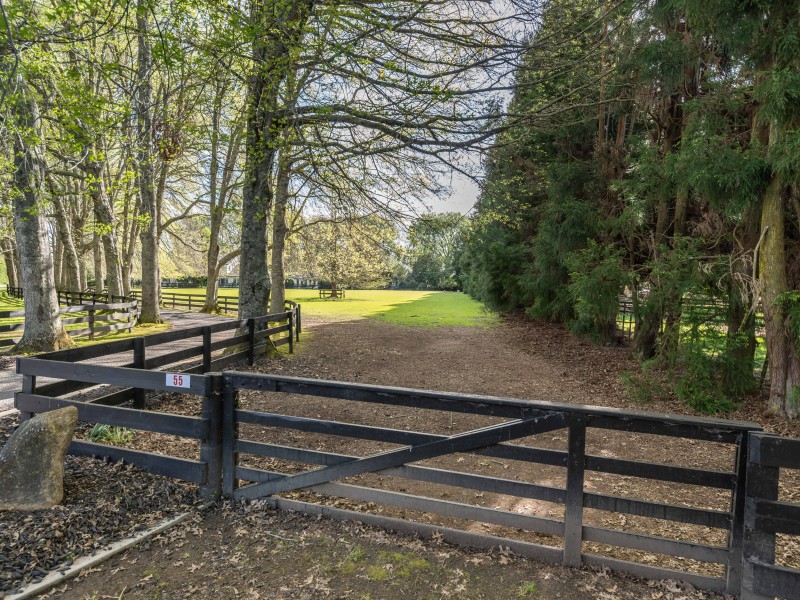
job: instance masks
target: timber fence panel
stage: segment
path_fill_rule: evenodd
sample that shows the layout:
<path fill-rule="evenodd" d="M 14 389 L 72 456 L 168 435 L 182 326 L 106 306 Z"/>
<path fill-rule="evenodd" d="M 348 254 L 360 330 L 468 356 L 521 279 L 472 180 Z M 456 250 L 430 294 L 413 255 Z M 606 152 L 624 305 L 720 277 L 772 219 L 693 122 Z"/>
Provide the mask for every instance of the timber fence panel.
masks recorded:
<path fill-rule="evenodd" d="M 116 385 L 128 387 L 139 387 L 157 391 L 180 391 L 187 394 L 202 395 L 207 394 L 207 379 L 202 376 L 192 378 L 189 387 L 181 388 L 166 383 L 165 373 L 146 371 L 129 368 L 79 364 L 33 358 L 17 358 L 17 372 L 37 376 L 56 378 L 79 382 Z"/>
<path fill-rule="evenodd" d="M 563 548 L 552 548 L 564 564 L 606 564 L 630 573 L 646 576 L 677 577 L 709 590 L 726 592 L 740 580 L 741 546 L 734 532 L 742 523 L 741 455 L 749 432 L 760 429 L 757 424 L 493 397 L 438 392 L 227 371 L 225 378 L 223 445 L 223 494 L 233 498 L 270 498 L 271 503 L 285 502 L 273 494 L 303 488 L 319 493 L 460 518 L 522 528 L 564 538 Z M 318 396 L 363 402 L 518 419 L 479 431 L 450 436 L 241 409 L 237 407 L 238 389 Z M 732 444 L 737 457 L 729 472 L 592 455 L 586 452 L 586 430 L 590 427 Z M 511 519 L 436 498 L 419 497 L 385 489 L 340 483 L 334 480 L 371 473 L 555 503 L 565 507 L 565 520 Z M 584 488 L 585 471 L 613 474 L 725 490 L 731 495 L 730 510 L 717 510 L 587 492 Z M 566 489 L 513 481 L 409 463 L 454 452 L 499 457 L 565 468 Z M 397 444 L 407 447 L 364 458 L 258 442 L 240 435 L 240 424 L 276 428 Z M 727 544 L 709 545 L 699 531 L 694 541 L 585 524 L 584 509 L 594 509 L 720 529 L 729 533 Z M 583 542 L 622 547 L 720 565 L 725 573 L 719 577 L 679 571 L 583 552 Z M 541 419 L 557 419 L 550 429 L 569 427 L 567 452 L 511 443 L 521 433 L 508 430 Z M 268 457 L 323 467 L 298 473 L 280 473 L 239 465 L 240 455 Z M 504 440 L 491 439 L 492 432 L 503 432 Z M 370 515 L 370 522 L 380 522 L 384 515 Z M 251 483 L 239 488 L 240 479 Z"/>
<path fill-rule="evenodd" d="M 15 404 L 19 410 L 39 414 L 70 406 L 77 408 L 79 419 L 83 421 L 96 422 L 123 427 L 197 439 L 205 439 L 209 436 L 210 420 L 165 413 L 99 405 L 91 403 L 54 398 L 20 392 L 15 395 Z"/>
<path fill-rule="evenodd" d="M 88 456 L 115 461 L 123 461 L 151 473 L 182 480 L 201 485 L 206 484 L 208 476 L 208 465 L 202 462 L 168 456 L 106 445 L 74 440 L 69 447 L 69 454 L 77 456 Z"/>
<path fill-rule="evenodd" d="M 213 499 L 219 497 L 222 488 L 223 458 L 223 377 L 219 373 L 203 374 L 249 357 L 271 345 L 270 336 L 285 332 L 293 336 L 292 311 L 254 319 L 238 320 L 67 350 L 48 353 L 34 357 L 20 357 L 16 364 L 17 372 L 23 375 L 22 391 L 14 396 L 22 421 L 36 414 L 67 406 L 78 407 L 80 420 L 95 422 L 199 440 L 201 461 L 196 461 L 76 440 L 70 446 L 70 453 L 125 461 L 150 472 L 198 483 L 203 497 Z M 119 329 L 135 324 L 138 314 L 138 302 L 120 303 L 114 301 L 127 299 L 91 294 L 92 306 L 74 305 L 66 307 L 64 313 L 75 314 L 74 323 L 89 322 L 91 333 Z M 146 411 L 144 399 L 147 390 L 175 392 L 203 396 L 201 418 Z M 52 397 L 98 386 L 107 385 L 123 388 L 98 397 L 82 400 Z M 130 353 L 133 361 L 121 367 L 83 363 L 100 357 L 120 353 Z M 151 370 L 201 356 L 202 364 L 185 368 L 180 374 Z M 189 340 L 191 346 L 156 356 L 147 356 L 148 348 Z M 247 350 L 215 358 L 213 351 L 235 347 L 247 343 Z M 240 330 L 245 327 L 249 333 L 212 341 L 212 334 Z M 256 341 L 255 326 L 257 321 L 263 324 L 284 321 L 288 323 L 263 330 Z M 37 387 L 37 377 L 60 380 Z M 83 304 L 90 295 L 78 293 L 77 301 Z M 133 409 L 116 406 L 132 399 Z M 113 324 L 102 328 L 93 327 L 95 321 Z M 129 319 L 130 323 L 113 323 L 123 318 Z M 89 317 L 79 316 L 88 311 Z"/>

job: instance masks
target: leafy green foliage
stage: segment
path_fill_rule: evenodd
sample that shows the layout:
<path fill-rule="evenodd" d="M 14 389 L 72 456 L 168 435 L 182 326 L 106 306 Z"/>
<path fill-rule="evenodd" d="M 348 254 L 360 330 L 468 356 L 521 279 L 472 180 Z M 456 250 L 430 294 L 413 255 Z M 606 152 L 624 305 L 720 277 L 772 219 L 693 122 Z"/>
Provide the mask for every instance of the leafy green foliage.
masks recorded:
<path fill-rule="evenodd" d="M 591 3 L 552 2 L 521 66 L 511 112 L 515 115 L 536 113 L 543 105 L 552 107 L 551 120 L 520 120 L 500 136 L 488 162 L 487 179 L 461 259 L 466 291 L 498 307 L 523 309 L 529 316 L 567 323 L 573 332 L 606 342 L 615 336 L 619 293 L 632 296 L 636 335 L 631 344 L 638 356 L 656 358 L 624 378 L 634 398 L 675 395 L 697 411 L 711 413 L 729 410 L 755 389 L 755 356 L 764 356 L 753 317 L 757 301 L 755 259 L 763 232 L 758 226 L 763 198 L 778 177 L 785 192 L 786 251 L 790 286 L 797 288 L 798 210 L 800 87 L 796 58 L 800 44 L 800 13 L 795 2 L 743 2 L 734 11 L 722 0 L 686 0 L 650 3 L 630 13 L 596 12 L 594 21 L 584 20 Z M 571 69 L 557 69 L 564 56 L 576 59 Z M 788 319 L 795 327 L 800 315 Z"/>
<path fill-rule="evenodd" d="M 401 286 L 423 289 L 457 290 L 461 282 L 457 279 L 458 266 L 456 261 L 466 230 L 467 222 L 461 214 L 456 213 L 422 215 L 411 225 L 409 233 L 409 249 L 406 260 L 410 263 L 410 273 L 399 282 Z"/>
<path fill-rule="evenodd" d="M 678 378 L 675 390 L 678 397 L 687 405 L 698 412 L 710 414 L 730 411 L 735 409 L 736 405 L 723 391 L 716 361 L 703 352 L 699 351 L 697 347 L 684 348 L 681 354 L 682 372 Z"/>
<path fill-rule="evenodd" d="M 93 442 L 103 442 L 105 441 L 120 445 L 125 445 L 133 441 L 135 435 L 133 431 L 124 427 L 120 427 L 97 423 L 92 428 L 89 433 L 89 440 Z"/>
<path fill-rule="evenodd" d="M 619 307 L 619 298 L 630 279 L 630 273 L 622 267 L 623 252 L 611 246 L 602 246 L 591 239 L 586 249 L 573 252 L 566 257 L 565 264 L 570 273 L 571 282 L 568 287 L 575 313 L 575 319 L 569 324 L 574 332 L 587 335 L 596 342 L 607 343 L 612 341 L 616 330 L 616 317 Z"/>
<path fill-rule="evenodd" d="M 557 201 L 548 202 L 544 207 L 544 214 L 530 252 L 532 259 L 529 264 L 529 269 L 521 280 L 521 284 L 533 301 L 531 305 L 526 311 L 529 315 L 549 320 L 566 322 L 573 318 L 574 310 L 569 284 L 569 267 L 566 261 L 569 255 L 583 246 L 592 235 L 597 221 L 597 216 L 593 206 L 587 202 L 567 197 Z"/>

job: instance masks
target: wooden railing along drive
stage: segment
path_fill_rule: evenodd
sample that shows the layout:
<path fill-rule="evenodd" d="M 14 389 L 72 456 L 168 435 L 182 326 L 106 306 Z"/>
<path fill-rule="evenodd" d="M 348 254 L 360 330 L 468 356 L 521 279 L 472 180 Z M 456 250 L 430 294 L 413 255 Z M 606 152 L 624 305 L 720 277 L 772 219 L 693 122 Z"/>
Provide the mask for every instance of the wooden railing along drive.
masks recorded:
<path fill-rule="evenodd" d="M 77 406 L 81 420 L 128 427 L 199 440 L 198 460 L 75 440 L 69 452 L 126 461 L 150 472 L 198 483 L 204 497 L 262 498 L 279 508 L 357 521 L 480 548 L 504 547 L 520 555 L 573 566 L 582 564 L 613 569 L 655 579 L 678 579 L 702 589 L 737 595 L 748 600 L 778 597 L 793 598 L 800 587 L 800 570 L 775 564 L 776 534 L 800 535 L 800 505 L 778 500 L 778 469 L 800 468 L 800 441 L 767 435 L 754 423 L 359 384 L 219 370 L 245 358 L 252 364 L 261 348 L 288 343 L 293 348 L 298 311 L 97 345 L 17 360 L 17 371 L 23 375 L 23 390 L 14 397 L 22 418 L 64 406 Z M 361 408 L 339 414 L 358 414 L 364 403 L 436 411 L 420 423 L 449 412 L 488 417 L 488 426 L 448 435 L 337 421 L 330 415 L 303 417 L 271 407 L 301 405 L 308 395 L 358 403 Z M 687 443 L 679 455 L 693 456 L 704 443 L 732 457 L 728 468 L 705 468 L 590 453 L 588 440 L 615 431 Z M 561 483 L 519 480 L 421 462 L 430 459 L 443 459 L 454 453 L 529 463 L 532 477 L 542 469 L 562 469 Z M 563 507 L 561 516 L 455 502 L 422 486 L 416 494 L 382 483 L 397 478 L 467 489 L 477 494 L 497 494 L 508 499 L 504 507 L 531 501 Z M 146 411 L 145 391 L 181 392 L 203 398 L 199 416 Z M 335 436 L 354 449 L 346 454 L 321 449 L 318 440 L 305 446 L 301 435 L 288 447 L 258 433 L 261 428 Z M 506 534 L 490 535 L 472 527 L 460 529 L 390 516 L 381 506 L 502 527 Z M 708 508 L 705 499 L 694 505 L 671 503 L 657 497 L 663 483 L 668 487 L 689 486 L 703 498 L 724 494 L 728 509 Z M 643 532 L 590 519 L 587 510 L 657 520 L 665 526 Z M 622 497 L 587 482 L 587 472 L 654 483 L 627 487 Z M 311 498 L 285 497 L 285 493 L 300 490 L 352 500 L 377 509 L 359 513 Z M 627 557 L 653 553 L 683 558 L 677 568 L 616 556 L 613 547 L 634 550 Z M 114 353 L 130 355 L 123 367 L 97 366 L 83 362 Z M 84 401 L 63 395 L 103 384 L 117 388 Z M 565 431 L 565 450 L 538 446 L 536 435 L 552 436 Z M 359 439 L 393 445 L 376 454 L 358 455 Z M 198 343 L 160 355 L 148 354 L 166 343 L 198 339 Z M 513 532 L 533 532 L 561 541 L 552 544 L 519 539 Z M 269 413 L 253 408 L 260 393 L 287 395 L 280 403 L 265 396 Z M 275 471 L 280 461 L 308 465 L 307 470 Z M 239 406 L 239 391 L 249 389 L 247 407 Z M 199 357 L 202 363 L 180 368 L 177 363 Z M 36 384 L 41 377 L 61 379 L 55 383 Z M 714 543 L 707 540 L 711 531 L 719 532 Z M 213 339 L 226 331 L 234 333 L 223 339 Z M 703 562 L 715 568 L 696 571 Z M 132 409 L 118 406 L 132 400 Z M 380 478 L 360 478 L 375 472 Z M 153 370 L 169 366 L 170 372 Z"/>
<path fill-rule="evenodd" d="M 221 383 L 218 375 L 207 375 L 211 371 L 246 360 L 252 365 L 261 351 L 286 344 L 292 353 L 297 338 L 296 311 L 292 309 L 285 312 L 241 321 L 235 320 L 148 336 L 103 343 L 17 359 L 17 372 L 23 375 L 22 390 L 15 395 L 15 405 L 23 421 L 35 414 L 66 406 L 77 406 L 80 420 L 167 434 L 198 440 L 201 444 L 199 461 L 77 440 L 70 445 L 70 454 L 123 460 L 150 472 L 200 484 L 204 496 L 216 496 L 221 486 L 221 456 Z M 177 415 L 145 410 L 147 391 L 171 391 L 204 397 L 200 417 Z M 104 366 L 85 362 L 116 355 L 123 366 Z M 63 397 L 74 392 L 91 393 L 91 398 Z M 118 405 L 132 401 L 132 408 L 125 408 Z M 56 379 L 42 384 L 41 378 Z M 114 386 L 110 391 L 100 386 Z M 156 370 L 167 367 L 170 372 Z"/>
<path fill-rule="evenodd" d="M 87 327 L 80 329 L 69 329 L 68 332 L 72 338 L 85 337 L 92 341 L 95 336 L 122 330 L 132 331 L 138 322 L 139 308 L 137 299 L 120 296 L 82 292 L 74 292 L 59 290 L 57 294 L 61 306 L 59 310 L 61 315 L 77 315 L 62 317 L 62 324 L 69 325 L 86 323 Z M 0 325 L 0 332 L 24 331 L 24 309 L 10 311 L 0 311 L 0 319 L 14 319 L 20 321 L 15 323 Z M 22 288 L 7 287 L 7 293 L 16 298 L 23 298 Z M 0 347 L 14 345 L 19 339 L 8 338 L 0 340 Z"/>
<path fill-rule="evenodd" d="M 160 305 L 166 308 L 181 309 L 185 309 L 190 311 L 203 309 L 206 299 L 204 294 L 175 293 L 162 291 Z M 233 313 L 238 312 L 239 305 L 239 301 L 237 297 L 217 296 L 217 308 L 221 311 Z M 141 298 L 141 292 L 132 290 L 131 295 L 137 298 Z"/>

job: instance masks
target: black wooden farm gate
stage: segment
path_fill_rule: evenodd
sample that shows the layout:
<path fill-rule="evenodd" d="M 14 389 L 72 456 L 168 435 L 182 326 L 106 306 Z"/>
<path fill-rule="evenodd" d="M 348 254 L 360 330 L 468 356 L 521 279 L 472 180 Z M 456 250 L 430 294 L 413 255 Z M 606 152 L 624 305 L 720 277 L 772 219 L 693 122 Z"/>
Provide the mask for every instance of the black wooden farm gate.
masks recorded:
<path fill-rule="evenodd" d="M 351 520 L 480 548 L 507 548 L 519 555 L 572 566 L 582 564 L 601 566 L 650 578 L 683 580 L 703 589 L 739 595 L 743 598 L 796 597 L 800 572 L 775 563 L 775 533 L 800 534 L 800 506 L 778 501 L 778 468 L 800 468 L 800 441 L 763 434 L 757 424 L 601 408 L 306 379 L 230 371 L 192 375 L 182 392 L 203 396 L 201 415 L 190 417 L 43 397 L 29 389 L 17 394 L 17 407 L 27 412 L 42 412 L 68 404 L 79 406 L 80 418 L 199 439 L 199 461 L 75 441 L 70 452 L 125 460 L 148 471 L 198 483 L 206 497 L 263 498 L 276 507 Z M 319 416 L 297 416 L 285 407 L 301 405 L 311 395 L 353 408 L 340 414 L 357 415 L 371 407 L 412 407 L 431 414 L 430 422 L 448 413 L 484 417 L 490 424 L 450 434 L 371 426 Z M 627 436 L 653 436 L 669 444 L 695 444 L 697 453 L 707 451 L 706 445 L 728 450 L 729 467 L 721 469 L 661 463 L 591 453 L 587 438 L 616 434 Z M 725 502 L 725 508 L 669 502 L 658 498 L 593 491 L 592 476 L 613 476 L 671 486 L 691 486 Z M 437 489 L 443 486 L 557 506 L 562 511 L 559 519 L 539 510 L 520 511 L 472 504 L 377 483 L 375 479 L 396 481 L 413 480 Z M 70 375 L 75 381 L 129 385 L 145 389 L 176 391 L 162 372 L 143 372 L 128 368 L 83 366 Z M 549 467 L 561 471 L 563 486 L 466 471 L 456 466 L 456 456 L 529 464 L 531 473 Z M 280 433 L 301 432 L 350 440 L 355 451 L 358 442 L 377 443 L 379 450 L 364 453 L 325 451 L 320 444 L 278 443 L 272 439 Z M 591 516 L 603 513 L 632 519 L 656 519 L 662 526 L 644 533 L 625 526 L 610 526 Z M 647 555 L 679 556 L 683 562 L 669 568 L 620 557 L 619 548 Z M 359 512 L 331 505 L 329 497 L 349 499 L 379 509 Z M 18 369 L 29 376 L 44 372 L 46 360 L 20 359 Z M 406 512 L 438 516 L 445 521 L 433 524 L 399 517 Z M 564 449 L 548 447 L 547 440 L 564 433 Z M 490 534 L 461 524 L 466 521 L 497 528 Z"/>

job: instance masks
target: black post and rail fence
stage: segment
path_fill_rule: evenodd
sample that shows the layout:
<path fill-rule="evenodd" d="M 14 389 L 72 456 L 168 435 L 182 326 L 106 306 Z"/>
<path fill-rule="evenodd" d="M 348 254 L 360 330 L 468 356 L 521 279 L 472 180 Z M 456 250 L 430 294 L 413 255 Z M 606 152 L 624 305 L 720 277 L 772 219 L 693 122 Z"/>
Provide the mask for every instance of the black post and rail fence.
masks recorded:
<path fill-rule="evenodd" d="M 73 338 L 84 337 L 93 340 L 95 336 L 125 329 L 131 331 L 138 324 L 140 292 L 132 291 L 130 296 L 111 295 L 106 292 L 89 292 L 57 290 L 61 315 L 77 314 L 79 316 L 62 318 L 62 324 L 67 325 L 86 323 L 88 327 L 81 329 L 69 329 L 69 333 Z M 192 311 L 202 309 L 205 304 L 205 296 L 197 294 L 162 293 L 161 305 L 165 307 Z M 285 301 L 286 311 L 291 313 L 294 321 L 295 342 L 299 340 L 302 329 L 300 304 L 289 300 Z M 237 312 L 239 307 L 238 298 L 220 296 L 217 300 L 218 309 L 223 312 Z M 12 311 L 0 311 L 0 319 L 23 319 L 25 315 L 24 308 Z M 25 322 L 0 325 L 0 332 L 23 331 Z M 6 292 L 14 298 L 23 299 L 23 289 L 6 285 Z M 0 347 L 12 345 L 19 339 L 0 339 Z M 97 323 L 109 323 L 102 326 Z"/>
<path fill-rule="evenodd" d="M 775 533 L 800 534 L 800 505 L 777 501 L 778 468 L 800 468 L 800 441 L 764 434 L 757 424 L 751 423 L 398 388 L 219 370 L 242 359 L 251 360 L 269 335 L 295 340 L 295 313 L 237 323 L 237 334 L 226 340 L 213 340 L 216 324 L 191 332 L 201 340 L 197 346 L 161 357 L 146 357 L 142 344 L 126 346 L 133 354 L 133 364 L 122 367 L 103 367 L 64 361 L 65 354 L 18 359 L 18 371 L 24 375 L 23 391 L 16 394 L 15 404 L 25 417 L 64 406 L 77 406 L 80 420 L 130 427 L 198 440 L 200 452 L 193 460 L 77 440 L 70 446 L 70 453 L 125 461 L 147 471 L 196 483 L 205 498 L 264 499 L 278 508 L 351 520 L 481 548 L 505 547 L 522 556 L 569 565 L 607 567 L 647 578 L 684 580 L 701 589 L 738 595 L 743 598 L 790 597 L 800 584 L 800 571 L 775 564 Z M 378 427 L 241 408 L 238 403 L 240 390 L 286 395 L 325 397 L 342 401 L 488 416 L 495 420 L 492 425 L 451 435 Z M 615 431 L 662 436 L 692 445 L 709 441 L 731 448 L 732 461 L 728 469 L 718 470 L 596 455 L 587 450 L 587 432 Z M 728 495 L 728 510 L 672 504 L 649 497 L 623 497 L 592 491 L 585 481 L 588 473 L 601 473 L 675 485 L 689 485 Z M 561 519 L 469 504 L 384 488 L 359 478 L 375 473 L 387 478 L 401 478 L 563 506 Z M 560 544 L 545 544 L 402 519 L 377 512 L 355 512 L 322 503 L 285 497 L 284 493 L 302 489 L 331 497 L 480 523 L 562 539 Z M 563 488 L 419 464 L 457 453 L 563 469 Z M 396 449 L 364 456 L 321 451 L 318 445 L 288 447 L 254 435 L 260 428 L 322 434 L 394 444 Z M 668 526 L 657 536 L 587 522 L 586 511 L 601 511 L 693 526 L 698 538 L 688 539 L 685 526 L 681 534 L 671 538 Z M 200 412 L 196 417 L 144 410 L 144 396 L 136 392 L 178 392 L 203 398 Z M 715 575 L 636 562 L 597 549 L 619 547 L 715 565 L 722 571 Z M 84 401 L 57 397 L 70 388 L 108 384 L 124 389 Z M 564 430 L 566 450 L 536 447 L 522 438 Z M 252 461 L 266 458 L 307 464 L 310 470 L 283 472 L 267 470 Z M 174 372 L 152 371 L 155 367 L 198 356 L 203 363 Z M 236 344 L 235 352 L 215 359 L 213 351 Z M 725 542 L 708 543 L 708 530 L 720 531 Z M 60 378 L 61 382 L 37 387 L 37 377 Z M 275 322 L 282 316 L 285 324 L 258 331 L 267 322 Z M 91 352 L 78 357 L 83 361 L 97 355 Z M 118 405 L 130 399 L 135 403 L 129 408 Z"/>
<path fill-rule="evenodd" d="M 15 394 L 15 405 L 22 421 L 36 414 L 67 406 L 76 406 L 81 421 L 95 422 L 199 440 L 199 461 L 78 440 L 72 442 L 69 452 L 74 455 L 99 457 L 127 462 L 149 472 L 198 484 L 204 497 L 218 497 L 221 488 L 222 374 L 217 370 L 247 360 L 251 363 L 267 350 L 286 344 L 292 352 L 297 338 L 294 325 L 297 311 L 293 309 L 283 313 L 180 330 L 43 354 L 35 357 L 17 359 L 17 372 L 23 375 L 22 391 Z M 194 417 L 146 410 L 147 392 L 171 392 L 203 397 L 201 415 Z M 117 354 L 123 366 L 101 366 L 86 361 Z M 66 396 L 76 392 L 92 394 L 88 399 Z M 174 351 L 166 346 L 176 342 L 189 345 Z M 104 390 L 102 386 L 113 386 L 114 391 Z M 158 371 L 163 367 L 170 367 L 171 371 Z M 119 406 L 130 401 L 131 407 Z M 55 381 L 41 382 L 42 377 Z"/>
<path fill-rule="evenodd" d="M 747 465 L 747 496 L 744 527 L 744 561 L 743 586 L 741 596 L 744 600 L 763 600 L 776 598 L 797 598 L 800 593 L 800 569 L 777 564 L 776 557 L 777 536 L 800 536 L 800 503 L 780 499 L 779 484 L 782 470 L 790 469 L 795 470 L 800 469 L 800 440 L 763 433 L 755 433 L 750 436 Z"/>
<path fill-rule="evenodd" d="M 58 291 L 58 297 L 62 324 L 68 327 L 68 333 L 74 338 L 85 337 L 93 341 L 95 336 L 123 330 L 132 331 L 136 325 L 140 314 L 138 300 L 130 297 L 83 292 L 62 291 Z M 20 332 L 24 330 L 25 309 L 9 311 L 0 311 L 0 319 L 12 319 L 19 322 L 0 325 L 0 333 L 11 332 Z M 23 299 L 22 289 L 7 286 L 7 293 L 13 297 Z M 19 338 L 0 339 L 0 347 L 14 345 Z M 78 324 L 87 324 L 82 328 L 74 328 L 68 326 Z"/>
<path fill-rule="evenodd" d="M 330 381 L 222 370 L 245 360 L 251 363 L 267 348 L 285 344 L 293 348 L 301 321 L 298 305 L 287 312 L 243 321 L 235 321 L 18 359 L 17 369 L 23 376 L 23 388 L 14 398 L 23 418 L 65 406 L 76 406 L 82 421 L 106 423 L 195 440 L 200 445 L 195 456 L 173 456 L 79 440 L 72 442 L 69 453 L 125 461 L 149 472 L 197 484 L 205 498 L 263 499 L 278 508 L 360 522 L 479 548 L 507 548 L 519 555 L 566 565 L 604 567 L 649 578 L 684 580 L 698 588 L 749 599 L 791 597 L 800 586 L 800 571 L 776 563 L 776 536 L 800 534 L 800 505 L 778 499 L 780 469 L 800 469 L 800 441 L 766 434 L 754 423 Z M 297 416 L 287 407 L 311 396 L 357 405 L 341 414 L 357 414 L 367 403 L 383 413 L 392 407 L 408 407 L 426 414 L 465 414 L 489 418 L 486 426 L 447 435 L 334 420 L 330 415 Z M 613 432 L 659 437 L 673 444 L 686 444 L 687 456 L 708 443 L 732 458 L 723 469 L 592 454 L 590 439 Z M 725 508 L 709 508 L 705 501 L 680 505 L 636 488 L 624 497 L 593 488 L 590 479 L 598 474 L 653 483 L 652 490 L 690 485 L 724 501 Z M 530 473 L 553 468 L 561 474 L 551 481 L 524 481 L 444 466 L 452 455 L 528 463 Z M 498 494 L 510 500 L 498 507 L 458 502 L 421 487 L 415 494 L 384 481 L 406 480 L 461 488 L 477 495 Z M 146 409 L 152 392 L 175 392 L 202 398 L 198 413 L 190 416 Z M 322 450 L 317 440 L 303 444 L 303 434 L 336 436 L 354 449 L 360 441 L 387 443 L 390 449 L 363 455 Z M 663 524 L 655 535 L 594 519 L 598 511 L 631 519 L 654 519 Z M 391 516 L 391 510 L 413 515 L 421 513 L 457 523 L 470 521 L 501 529 L 496 533 Z M 506 509 L 526 501 L 560 507 L 554 514 Z M 639 553 L 677 557 L 679 566 L 664 567 L 639 557 Z M 372 509 L 358 512 L 331 505 L 325 498 L 354 500 Z M 123 366 L 96 366 L 86 361 L 117 352 L 122 358 Z M 564 450 L 536 444 L 539 436 L 564 435 Z M 156 350 L 181 339 L 190 346 L 158 355 Z M 292 446 L 281 445 L 274 436 L 283 431 L 292 436 Z M 313 492 L 318 496 L 286 496 L 298 490 Z M 247 404 L 240 406 L 240 391 L 247 390 Z M 76 391 L 87 393 L 87 399 L 66 395 Z M 613 548 L 633 550 L 621 557 Z M 256 403 L 263 392 L 266 404 Z"/>
<path fill-rule="evenodd" d="M 206 303 L 206 296 L 201 294 L 162 292 L 160 296 L 160 305 L 165 308 L 168 308 L 191 311 L 198 311 L 204 308 Z M 218 296 L 216 300 L 216 306 L 218 311 L 230 313 L 234 313 L 238 312 L 239 306 L 239 301 L 238 297 Z M 132 296 L 140 298 L 142 293 L 138 291 L 131 291 Z"/>

